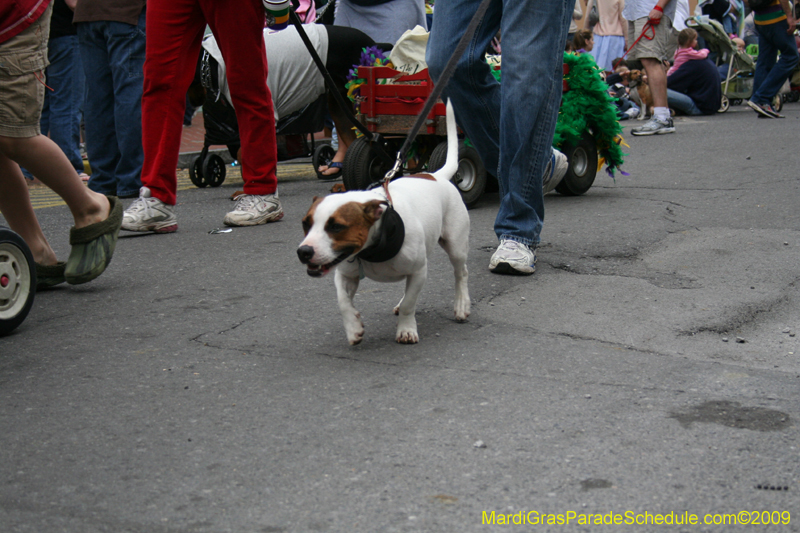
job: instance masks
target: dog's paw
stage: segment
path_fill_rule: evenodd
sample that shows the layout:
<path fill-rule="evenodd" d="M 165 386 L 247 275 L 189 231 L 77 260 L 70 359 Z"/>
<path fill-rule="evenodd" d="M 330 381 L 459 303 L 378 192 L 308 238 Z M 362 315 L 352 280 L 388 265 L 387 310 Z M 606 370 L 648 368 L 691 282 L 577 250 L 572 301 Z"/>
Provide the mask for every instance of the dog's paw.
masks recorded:
<path fill-rule="evenodd" d="M 466 322 L 470 314 L 470 302 L 468 298 L 458 299 L 457 300 L 454 307 L 454 312 L 455 320 L 460 323 Z"/>
<path fill-rule="evenodd" d="M 345 321 L 345 329 L 348 341 L 352 345 L 359 344 L 362 340 L 365 332 L 363 322 L 361 319 L 360 313 L 354 313 L 351 319 Z"/>
<path fill-rule="evenodd" d="M 363 340 L 364 330 L 362 329 L 361 331 L 356 333 L 352 335 L 348 334 L 348 341 L 351 346 L 354 346 L 358 344 Z"/>
<path fill-rule="evenodd" d="M 419 338 L 418 334 L 416 330 L 398 330 L 396 337 L 396 342 L 403 344 L 414 344 L 419 342 Z"/>

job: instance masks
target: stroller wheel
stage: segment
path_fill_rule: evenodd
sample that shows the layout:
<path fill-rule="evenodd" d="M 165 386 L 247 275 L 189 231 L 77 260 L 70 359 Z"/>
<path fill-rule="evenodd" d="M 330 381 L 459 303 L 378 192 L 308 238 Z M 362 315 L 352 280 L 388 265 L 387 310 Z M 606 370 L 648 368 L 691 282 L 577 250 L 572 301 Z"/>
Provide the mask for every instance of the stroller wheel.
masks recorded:
<path fill-rule="evenodd" d="M 35 264 L 29 248 L 19 235 L 9 229 L 0 227 L 0 336 L 7 335 L 24 321 L 32 306 L 35 294 L 36 280 Z"/>
<path fill-rule="evenodd" d="M 203 163 L 202 168 L 203 181 L 212 187 L 218 187 L 225 181 L 226 170 L 224 162 L 220 156 L 213 154 L 206 157 Z"/>
<path fill-rule="evenodd" d="M 342 176 L 338 172 L 332 176 L 327 176 L 318 171 L 319 167 L 324 165 L 329 166 L 336 152 L 330 144 L 325 143 L 317 146 L 314 151 L 312 158 L 312 163 L 318 179 L 323 180 L 329 180 L 333 177 L 337 179 Z"/>
<path fill-rule="evenodd" d="M 207 186 L 207 184 L 203 178 L 203 174 L 201 166 L 201 161 L 199 156 L 194 160 L 190 166 L 189 171 L 189 176 L 192 183 L 199 188 L 203 188 Z"/>
<path fill-rule="evenodd" d="M 719 113 L 723 113 L 729 110 L 730 106 L 730 102 L 729 98 L 725 95 L 723 95 L 722 94 L 720 107 L 717 112 Z"/>

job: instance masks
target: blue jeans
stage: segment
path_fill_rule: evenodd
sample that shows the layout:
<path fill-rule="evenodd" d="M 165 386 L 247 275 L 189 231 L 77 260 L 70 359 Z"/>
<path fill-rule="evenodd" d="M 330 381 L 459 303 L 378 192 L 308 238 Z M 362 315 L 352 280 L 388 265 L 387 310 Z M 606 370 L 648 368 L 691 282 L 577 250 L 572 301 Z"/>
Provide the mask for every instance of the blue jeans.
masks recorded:
<path fill-rule="evenodd" d="M 702 111 L 697 107 L 691 97 L 687 95 L 668 88 L 667 90 L 668 106 L 671 108 L 681 112 L 686 115 L 703 115 Z"/>
<path fill-rule="evenodd" d="M 755 25 L 758 35 L 759 53 L 754 75 L 752 102 L 759 104 L 767 104 L 777 94 L 800 60 L 794 37 L 787 33 L 788 23 L 784 20 L 770 25 Z"/>
<path fill-rule="evenodd" d="M 40 122 L 41 134 L 49 136 L 61 149 L 78 173 L 84 172 L 84 168 L 80 150 L 80 125 L 85 86 L 84 77 L 76 36 L 62 36 L 48 41 L 48 60 L 50 64 L 45 70 L 46 84 L 51 89 L 46 89 Z M 34 177 L 23 167 L 23 173 L 29 180 Z"/>
<path fill-rule="evenodd" d="M 84 108 L 87 152 L 92 171 L 89 187 L 96 192 L 121 196 L 136 196 L 141 186 L 140 178 L 143 160 L 141 117 L 141 102 L 143 87 L 143 67 L 145 55 L 145 12 L 143 9 L 136 27 L 122 22 L 101 21 L 77 23 L 77 30 L 88 89 Z"/>
<path fill-rule="evenodd" d="M 544 171 L 549 160 L 562 91 L 563 51 L 575 0 L 493 0 L 444 92 L 452 101 L 460 124 L 479 153 L 488 171 L 497 176 L 500 187 L 500 204 L 495 223 L 495 232 L 499 239 L 509 239 L 534 247 L 539 244 L 544 215 L 542 180 Z M 437 0 L 426 58 L 432 78 L 437 81 L 481 0 Z M 502 89 L 482 59 L 483 53 L 498 30 L 502 30 Z"/>

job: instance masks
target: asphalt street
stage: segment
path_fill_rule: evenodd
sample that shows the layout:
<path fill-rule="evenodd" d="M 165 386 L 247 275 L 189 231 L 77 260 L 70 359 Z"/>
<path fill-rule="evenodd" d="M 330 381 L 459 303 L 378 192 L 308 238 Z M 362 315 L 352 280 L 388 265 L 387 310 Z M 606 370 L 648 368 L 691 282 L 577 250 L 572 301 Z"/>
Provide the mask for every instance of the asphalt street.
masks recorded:
<path fill-rule="evenodd" d="M 294 252 L 302 237 L 301 220 L 315 195 L 327 194 L 332 184 L 317 181 L 310 164 L 290 164 L 295 171 L 278 189 L 287 216 L 277 223 L 216 234 L 237 184 L 178 192 L 178 232 L 167 236 L 123 233 L 108 271 L 93 283 L 39 293 L 28 319 L 10 336 L 0 339 L 0 531 L 19 533 L 393 532 L 800 531 L 800 268 L 799 156 L 800 104 L 786 104 L 782 120 L 760 119 L 745 105 L 716 116 L 676 119 L 676 134 L 641 138 L 626 133 L 626 175 L 601 176 L 583 197 L 549 196 L 536 275 L 529 277 L 498 277 L 486 269 L 497 242 L 492 228 L 499 198 L 490 193 L 472 210 L 469 261 L 472 315 L 465 325 L 453 321 L 453 275 L 444 251 L 435 253 L 418 307 L 419 345 L 396 345 L 394 308 L 403 286 L 363 281 L 355 301 L 367 328 L 362 345 L 348 346 L 337 307 L 332 277 L 310 278 Z M 58 256 L 66 259 L 71 216 L 64 205 L 36 210 Z M 769 525 L 707 525 L 735 520 Z"/>

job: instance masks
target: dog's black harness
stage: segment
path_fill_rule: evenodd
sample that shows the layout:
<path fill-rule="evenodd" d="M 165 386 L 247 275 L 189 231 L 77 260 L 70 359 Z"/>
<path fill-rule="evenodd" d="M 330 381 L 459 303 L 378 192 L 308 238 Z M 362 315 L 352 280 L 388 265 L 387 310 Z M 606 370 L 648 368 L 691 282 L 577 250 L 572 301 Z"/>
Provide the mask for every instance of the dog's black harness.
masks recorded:
<path fill-rule="evenodd" d="M 360 251 L 356 256 L 357 259 L 373 263 L 379 263 L 387 261 L 395 257 L 399 252 L 404 242 L 405 231 L 402 219 L 389 203 L 383 214 L 381 220 L 381 224 L 377 241 Z"/>

